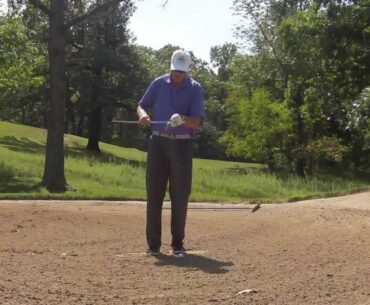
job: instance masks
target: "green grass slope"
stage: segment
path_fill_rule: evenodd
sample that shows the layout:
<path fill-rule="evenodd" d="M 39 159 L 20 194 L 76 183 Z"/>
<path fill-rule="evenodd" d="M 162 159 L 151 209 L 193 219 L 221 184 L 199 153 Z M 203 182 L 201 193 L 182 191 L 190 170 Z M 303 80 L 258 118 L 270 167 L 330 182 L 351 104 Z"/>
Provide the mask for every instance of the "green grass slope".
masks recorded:
<path fill-rule="evenodd" d="M 46 130 L 0 121 L 0 199 L 10 198 L 19 199 L 28 198 L 87 199 L 145 199 L 145 167 L 146 153 L 133 148 L 123 148 L 104 143 L 100 143 L 102 154 L 98 156 L 85 151 L 86 139 L 70 135 L 65 135 L 66 160 L 65 165 L 65 172 L 70 190 L 64 193 L 50 193 L 43 188 L 39 187 L 43 172 L 46 135 Z M 255 164 L 221 161 L 194 159 L 194 169 L 193 186 L 191 200 L 222 201 L 278 201 L 319 196 L 323 196 L 369 188 L 369 183 L 355 179 L 343 178 L 327 175 L 320 178 L 310 179 L 301 179 L 294 176 L 282 179 L 272 174 L 266 173 L 263 165 Z"/>

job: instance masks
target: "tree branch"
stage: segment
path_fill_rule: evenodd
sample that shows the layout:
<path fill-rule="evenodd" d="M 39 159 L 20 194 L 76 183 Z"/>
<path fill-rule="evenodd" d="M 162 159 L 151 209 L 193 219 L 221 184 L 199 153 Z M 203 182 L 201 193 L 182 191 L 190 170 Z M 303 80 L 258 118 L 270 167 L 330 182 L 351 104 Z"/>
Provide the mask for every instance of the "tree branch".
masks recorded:
<path fill-rule="evenodd" d="M 284 72 L 285 70 L 284 66 L 275 48 L 273 43 L 272 43 L 268 37 L 268 36 L 265 32 L 262 26 L 258 21 L 256 17 L 255 17 L 252 12 L 252 18 L 254 19 L 255 23 L 259 29 L 265 41 L 267 42 L 271 49 L 280 67 Z"/>
<path fill-rule="evenodd" d="M 30 3 L 37 8 L 38 8 L 44 13 L 49 16 L 50 16 L 51 12 L 50 13 L 50 8 L 45 5 L 41 0 L 29 0 Z"/>
<path fill-rule="evenodd" d="M 106 9 L 113 5 L 119 4 L 119 3 L 123 1 L 124 0 L 111 0 L 99 5 L 85 13 L 78 16 L 66 23 L 66 27 L 68 28 L 81 22 L 87 19 L 95 14 L 105 10 Z M 34 1 L 36 0 L 31 0 Z"/>
<path fill-rule="evenodd" d="M 168 0 L 167 0 L 161 5 L 163 9 L 165 8 L 168 3 Z"/>

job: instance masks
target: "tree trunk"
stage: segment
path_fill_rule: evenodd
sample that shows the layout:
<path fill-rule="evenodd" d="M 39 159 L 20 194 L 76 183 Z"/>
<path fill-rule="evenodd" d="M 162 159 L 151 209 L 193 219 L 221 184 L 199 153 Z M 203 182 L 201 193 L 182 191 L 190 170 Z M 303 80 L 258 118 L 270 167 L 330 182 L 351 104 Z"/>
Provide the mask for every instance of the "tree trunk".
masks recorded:
<path fill-rule="evenodd" d="M 76 135 L 82 137 L 85 126 L 84 121 L 85 123 L 85 110 L 80 110 L 78 114 L 78 122 Z"/>
<path fill-rule="evenodd" d="M 296 174 L 299 176 L 304 178 L 305 176 L 305 167 L 306 163 L 304 159 L 302 158 L 298 158 L 296 161 Z"/>
<path fill-rule="evenodd" d="M 301 150 L 306 146 L 306 140 L 304 128 L 304 122 L 302 117 L 300 107 L 304 104 L 303 90 L 302 86 L 299 86 L 293 100 L 295 105 L 296 117 L 297 138 L 297 143 L 300 149 Z M 306 162 L 304 156 L 304 151 L 301 151 L 300 151 L 295 161 L 296 161 L 296 174 L 301 177 L 305 177 L 305 172 Z"/>
<path fill-rule="evenodd" d="M 67 117 L 66 118 L 65 126 L 66 133 L 70 133 L 71 134 L 76 135 L 76 128 L 75 111 L 74 106 L 70 98 L 68 97 L 66 100 Z M 67 87 L 68 89 L 68 86 Z"/>
<path fill-rule="evenodd" d="M 94 100 L 92 108 L 91 119 L 91 124 L 90 128 L 89 135 L 88 143 L 86 148 L 87 150 L 100 153 L 99 143 L 100 135 L 101 119 L 102 109 L 101 105 L 98 100 L 97 102 L 97 97 L 93 97 Z"/>
<path fill-rule="evenodd" d="M 95 81 L 94 88 L 92 92 L 91 103 L 91 111 L 90 126 L 88 143 L 86 149 L 95 152 L 100 153 L 99 143 L 100 137 L 101 122 L 102 112 L 102 106 L 100 100 L 102 93 L 102 85 L 101 87 L 102 79 L 101 81 L 102 73 L 102 68 L 97 68 L 95 72 Z"/>
<path fill-rule="evenodd" d="M 66 31 L 64 23 L 64 19 L 65 5 L 64 0 L 51 0 L 50 16 L 49 43 L 48 48 L 49 52 L 50 76 L 51 94 L 47 126 L 48 126 L 46 150 L 45 167 L 43 179 L 43 184 L 49 191 L 60 192 L 64 192 L 67 188 L 67 184 L 64 173 L 64 123 L 65 111 L 66 89 L 65 71 L 66 71 L 65 57 L 66 37 Z"/>

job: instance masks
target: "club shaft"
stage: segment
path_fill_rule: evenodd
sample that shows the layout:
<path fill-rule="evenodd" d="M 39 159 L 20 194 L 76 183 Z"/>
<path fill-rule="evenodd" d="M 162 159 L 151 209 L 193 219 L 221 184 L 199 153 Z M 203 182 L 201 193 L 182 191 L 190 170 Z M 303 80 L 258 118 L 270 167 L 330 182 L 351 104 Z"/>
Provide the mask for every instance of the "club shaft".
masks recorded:
<path fill-rule="evenodd" d="M 112 121 L 112 123 L 128 124 L 132 124 L 137 125 L 140 123 L 137 121 L 131 121 L 119 120 L 116 120 Z M 150 124 L 167 124 L 167 121 L 151 121 Z"/>

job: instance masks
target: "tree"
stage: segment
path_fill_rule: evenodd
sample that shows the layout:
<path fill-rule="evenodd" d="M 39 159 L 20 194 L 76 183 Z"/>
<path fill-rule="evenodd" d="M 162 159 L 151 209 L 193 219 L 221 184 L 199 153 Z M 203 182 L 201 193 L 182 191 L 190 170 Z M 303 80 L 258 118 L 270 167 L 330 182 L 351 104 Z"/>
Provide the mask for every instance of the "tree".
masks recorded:
<path fill-rule="evenodd" d="M 355 105 L 355 101 L 370 82 L 369 70 L 370 53 L 368 49 L 366 40 L 367 34 L 366 29 L 370 20 L 369 14 L 370 10 L 351 2 L 341 3 L 334 1 L 329 1 L 318 8 L 314 3 L 308 11 L 299 13 L 294 16 L 285 19 L 281 24 L 279 29 L 282 43 L 282 49 L 291 62 L 292 72 L 304 87 L 301 111 L 306 127 L 306 141 L 301 144 L 302 151 L 309 155 L 311 147 L 317 147 L 316 143 L 322 139 L 337 138 L 347 146 L 352 146 L 354 137 L 348 126 L 350 109 Z M 292 46 L 305 44 L 305 48 L 299 49 Z M 346 149 L 342 152 L 348 154 L 348 150 Z M 338 143 L 334 141 L 326 141 L 332 143 Z"/>
<path fill-rule="evenodd" d="M 352 153 L 352 157 L 355 169 L 363 173 L 370 174 L 370 87 L 366 87 L 363 91 L 357 100 L 354 101 L 351 108 L 349 108 L 347 113 L 349 119 L 347 127 L 347 130 L 350 131 L 350 141 L 347 145 L 351 148 Z"/>
<path fill-rule="evenodd" d="M 194 143 L 194 156 L 199 158 L 212 159 L 225 159 L 225 154 L 223 148 L 219 142 L 220 132 L 213 126 L 211 122 L 207 119 L 206 121 L 202 123 L 201 127 L 195 130 Z"/>
<path fill-rule="evenodd" d="M 286 142 L 290 140 L 288 135 L 292 133 L 292 124 L 290 111 L 286 104 L 271 100 L 270 94 L 265 89 L 258 89 L 253 92 L 251 99 L 234 99 L 230 97 L 227 102 L 234 108 L 232 113 L 229 118 L 229 128 L 222 137 L 222 142 L 226 145 L 228 154 L 237 157 L 255 161 L 265 163 L 272 169 L 278 167 L 284 167 L 289 166 L 285 156 L 287 147 Z"/>
<path fill-rule="evenodd" d="M 210 52 L 210 57 L 214 67 L 218 69 L 218 76 L 221 81 L 227 81 L 229 78 L 229 69 L 230 65 L 238 50 L 236 45 L 231 43 L 226 43 L 220 46 L 215 46 L 211 47 Z"/>
<path fill-rule="evenodd" d="M 50 191 L 65 191 L 67 188 L 67 183 L 64 172 L 64 126 L 66 98 L 66 62 L 65 58 L 68 32 L 71 27 L 99 13 L 105 13 L 116 8 L 122 0 L 112 0 L 91 5 L 86 12 L 80 12 L 76 15 L 72 15 L 66 20 L 68 4 L 65 0 L 50 0 L 50 7 L 41 0 L 29 0 L 33 5 L 47 15 L 49 20 L 49 27 L 48 48 L 50 72 L 50 86 L 51 92 L 49 113 L 48 116 L 48 128 L 46 150 L 45 167 L 42 184 Z"/>
<path fill-rule="evenodd" d="M 127 29 L 127 23 L 133 12 L 134 7 L 131 2 L 124 2 L 107 16 L 101 17 L 92 17 L 88 20 L 76 26 L 72 29 L 71 45 L 67 54 L 68 70 L 72 77 L 71 82 L 73 94 L 78 93 L 79 98 L 89 102 L 84 103 L 85 113 L 88 113 L 89 126 L 87 150 L 96 152 L 100 152 L 99 143 L 102 124 L 106 126 L 104 114 L 104 110 L 113 109 L 113 104 L 118 100 L 122 100 L 122 96 L 127 96 L 131 93 L 121 89 L 127 88 L 127 81 L 132 73 L 131 70 L 137 67 L 137 61 L 129 44 L 130 35 Z M 69 108 L 73 107 L 74 104 L 69 103 Z M 68 111 L 73 113 L 72 109 Z"/>
<path fill-rule="evenodd" d="M 37 44 L 29 40 L 27 36 L 27 31 L 20 18 L 8 16 L 0 20 L 0 44 L 1 48 L 0 57 L 0 104 L 2 109 L 0 116 L 3 119 L 17 119 L 23 123 L 27 122 L 27 116 L 35 110 L 32 109 L 37 107 L 36 103 L 30 103 L 33 99 L 34 94 L 40 89 L 45 82 L 45 78 L 42 72 L 44 72 L 46 64 L 44 55 L 45 50 L 42 45 Z"/>
<path fill-rule="evenodd" d="M 253 21 L 253 27 L 240 26 L 238 31 L 240 35 L 253 42 L 254 59 L 249 63 L 258 63 L 259 72 L 237 69 L 240 78 L 248 79 L 248 85 L 241 86 L 244 91 L 253 92 L 253 88 L 263 85 L 277 99 L 284 102 L 291 111 L 293 131 L 286 157 L 294 161 L 296 174 L 304 176 L 310 166 L 309 159 L 313 148 L 319 148 L 324 139 L 337 139 L 330 143 L 348 142 L 348 118 L 345 113 L 369 82 L 369 53 L 366 41 L 369 18 L 369 8 L 356 1 L 316 1 L 302 0 L 282 1 L 260 0 L 234 0 L 235 11 L 243 17 Z"/>

